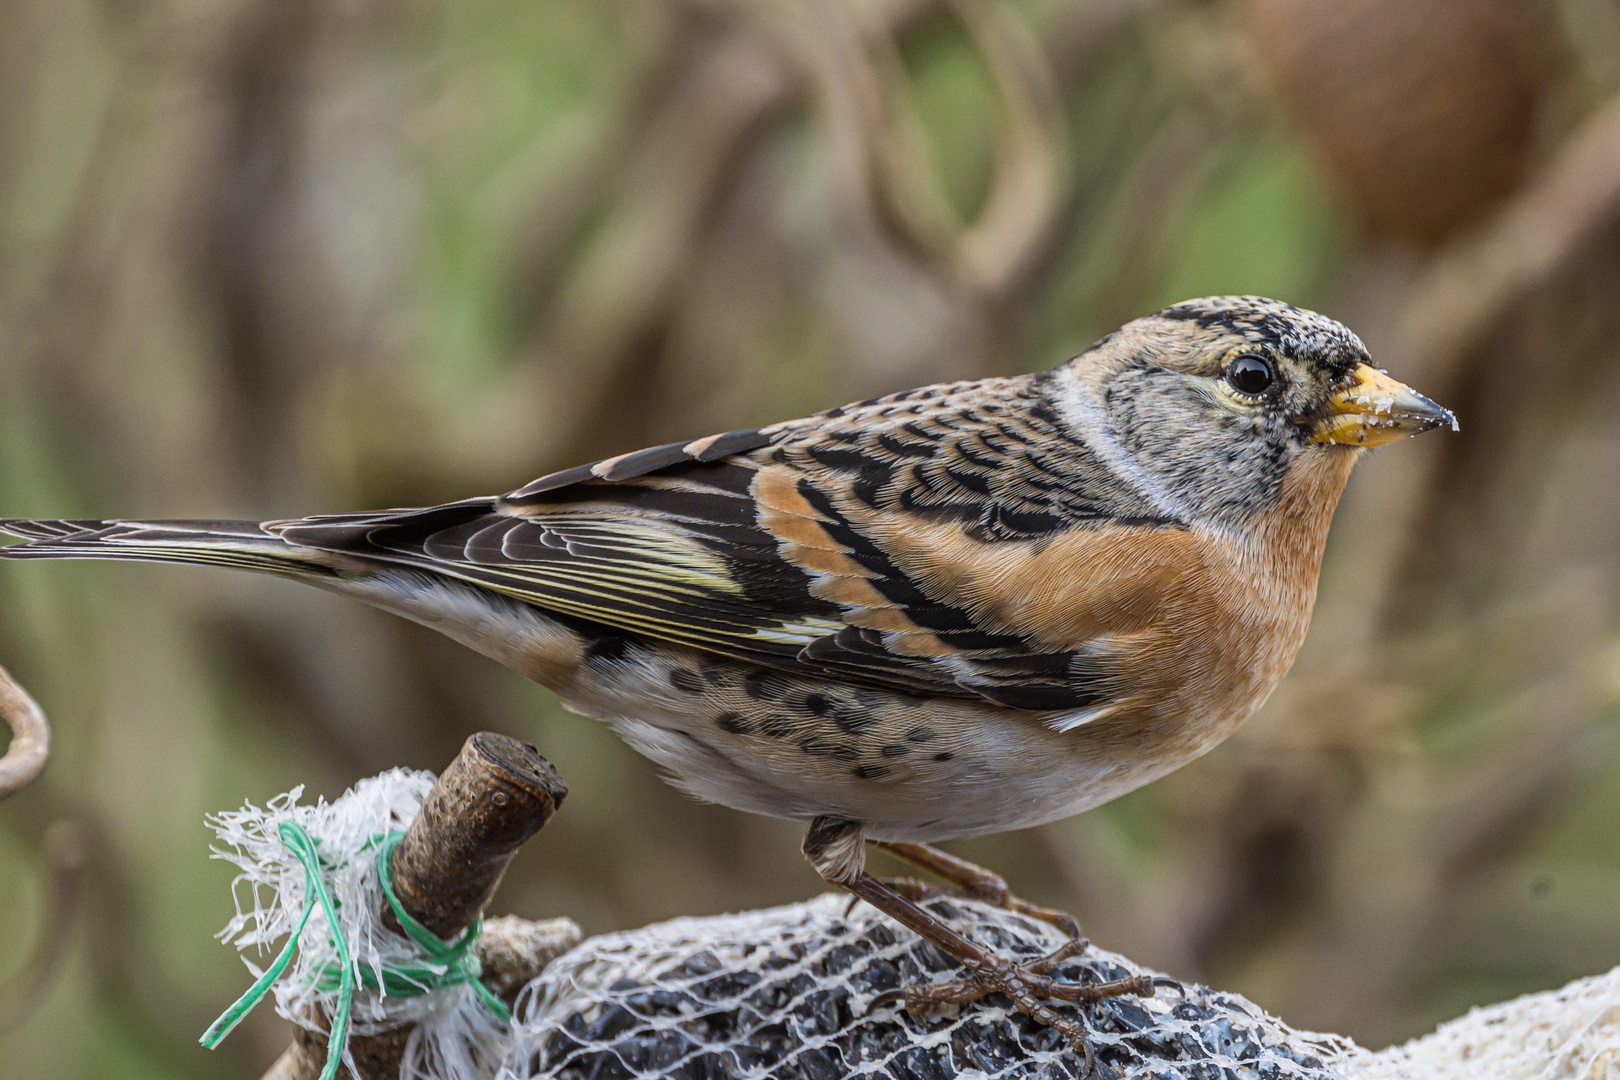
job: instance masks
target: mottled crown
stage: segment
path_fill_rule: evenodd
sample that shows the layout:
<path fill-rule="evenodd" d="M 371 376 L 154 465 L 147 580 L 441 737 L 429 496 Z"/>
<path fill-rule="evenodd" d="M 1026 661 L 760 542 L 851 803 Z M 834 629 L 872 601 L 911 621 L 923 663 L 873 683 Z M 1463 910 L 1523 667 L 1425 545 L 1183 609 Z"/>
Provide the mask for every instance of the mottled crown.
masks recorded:
<path fill-rule="evenodd" d="M 1359 337 L 1340 322 L 1318 313 L 1265 297 L 1240 295 L 1207 297 L 1185 301 L 1166 308 L 1146 318 L 1188 323 L 1201 330 L 1221 332 L 1242 338 L 1275 352 L 1303 359 L 1308 358 L 1338 374 L 1347 373 L 1359 363 L 1368 362 L 1368 351 Z"/>

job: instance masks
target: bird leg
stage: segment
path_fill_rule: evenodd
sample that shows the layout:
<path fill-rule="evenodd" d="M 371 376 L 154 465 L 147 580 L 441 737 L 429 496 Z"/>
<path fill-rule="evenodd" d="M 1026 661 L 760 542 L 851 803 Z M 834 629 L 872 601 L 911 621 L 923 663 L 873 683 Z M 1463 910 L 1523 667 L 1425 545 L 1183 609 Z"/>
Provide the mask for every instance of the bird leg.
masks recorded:
<path fill-rule="evenodd" d="M 948 882 L 958 894 L 1048 923 L 1072 938 L 1081 937 L 1081 928 L 1077 920 L 1067 913 L 1034 905 L 1012 894 L 1004 878 L 987 869 L 927 845 L 873 840 L 875 845 L 908 863 Z M 928 895 L 929 886 L 913 879 L 901 879 L 908 898 L 916 900 Z"/>
<path fill-rule="evenodd" d="M 1060 1032 L 1087 1061 L 1085 1075 L 1090 1075 L 1096 1059 L 1085 1031 L 1080 1023 L 1056 1013 L 1043 999 L 1081 1003 L 1119 996 L 1153 996 L 1159 981 L 1145 975 L 1096 984 L 1061 981 L 1049 976 L 1055 966 L 1083 951 L 1089 943 L 1077 937 L 1047 956 L 1027 964 L 1017 964 L 978 945 L 864 870 L 864 836 L 861 823 L 822 816 L 813 820 L 804 840 L 804 853 L 825 880 L 846 890 L 919 935 L 968 968 L 968 978 L 940 984 L 909 987 L 894 994 L 909 1012 L 919 1013 L 941 1004 L 966 1004 L 995 991 L 1004 993 L 1019 1011 Z"/>

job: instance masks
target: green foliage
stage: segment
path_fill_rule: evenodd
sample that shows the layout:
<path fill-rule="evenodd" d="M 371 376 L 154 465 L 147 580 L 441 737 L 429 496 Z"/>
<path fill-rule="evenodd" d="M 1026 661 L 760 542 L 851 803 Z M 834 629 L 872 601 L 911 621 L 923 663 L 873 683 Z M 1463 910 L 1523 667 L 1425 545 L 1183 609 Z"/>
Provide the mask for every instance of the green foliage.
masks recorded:
<path fill-rule="evenodd" d="M 1343 227 L 1319 170 L 1302 144 L 1268 131 L 1238 149 L 1232 159 L 1195 202 L 1167 258 L 1168 272 L 1152 306 L 1161 307 L 1194 296 L 1240 294 L 1286 297 L 1302 306 L 1318 305 L 1345 250 Z"/>
<path fill-rule="evenodd" d="M 929 22 L 907 41 L 905 55 L 908 93 L 928 138 L 934 166 L 941 179 L 947 199 L 960 220 L 968 221 L 977 213 L 988 190 L 994 163 L 996 134 L 1002 110 L 994 84 L 980 56 L 959 24 L 942 16 Z"/>

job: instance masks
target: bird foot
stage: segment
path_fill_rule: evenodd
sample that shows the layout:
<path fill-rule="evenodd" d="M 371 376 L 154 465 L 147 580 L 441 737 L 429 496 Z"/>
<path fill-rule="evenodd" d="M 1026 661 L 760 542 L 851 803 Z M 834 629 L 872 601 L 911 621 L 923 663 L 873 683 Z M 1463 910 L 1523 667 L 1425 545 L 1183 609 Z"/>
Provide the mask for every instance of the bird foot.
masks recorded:
<path fill-rule="evenodd" d="M 1091 945 L 1088 940 L 1076 937 L 1048 955 L 1030 963 L 1018 964 L 997 956 L 982 964 L 967 962 L 971 973 L 967 978 L 942 983 L 914 986 L 880 995 L 873 1003 L 873 1008 L 902 1001 L 907 1012 L 921 1014 L 943 1005 L 965 1005 L 996 991 L 1005 994 L 1019 1011 L 1058 1031 L 1086 1061 L 1083 1077 L 1089 1077 L 1095 1068 L 1095 1054 L 1084 1027 L 1076 1020 L 1061 1015 L 1045 1002 L 1054 1001 L 1082 1004 L 1123 996 L 1153 997 L 1161 986 L 1185 993 L 1180 984 L 1168 978 L 1140 975 L 1099 983 L 1074 982 L 1052 978 L 1051 973 L 1059 964 L 1084 952 Z"/>
<path fill-rule="evenodd" d="M 1182 992 L 1179 984 L 1165 978 L 1141 975 L 1111 981 L 1088 983 L 1054 979 L 1050 973 L 1060 964 L 1084 952 L 1090 945 L 1070 916 L 1031 905 L 1012 896 L 1000 876 L 926 845 L 881 841 L 876 843 L 908 862 L 949 881 L 955 888 L 943 889 L 910 879 L 883 882 L 841 857 L 863 840 L 860 823 L 825 817 L 813 820 L 804 844 L 805 854 L 823 876 L 884 913 L 965 966 L 968 977 L 949 982 L 915 986 L 878 995 L 871 1004 L 873 1008 L 903 1000 L 907 1012 L 924 1013 L 939 1005 L 964 1005 L 994 992 L 1004 993 L 1016 1008 L 1041 1024 L 1057 1029 L 1086 1060 L 1085 1078 L 1095 1069 L 1095 1054 L 1082 1024 L 1058 1013 L 1046 1002 L 1091 1003 L 1119 996 L 1153 996 L 1160 985 Z M 971 941 L 917 902 L 938 894 L 975 897 L 1068 929 L 1076 935 L 1050 954 L 1020 965 Z"/>

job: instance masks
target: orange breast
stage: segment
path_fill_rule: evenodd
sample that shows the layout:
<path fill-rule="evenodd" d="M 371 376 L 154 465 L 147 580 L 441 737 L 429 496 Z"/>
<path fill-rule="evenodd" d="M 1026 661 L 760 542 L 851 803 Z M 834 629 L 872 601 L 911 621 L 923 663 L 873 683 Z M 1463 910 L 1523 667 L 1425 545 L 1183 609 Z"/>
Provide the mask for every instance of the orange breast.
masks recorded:
<path fill-rule="evenodd" d="M 895 517 L 866 523 L 898 565 L 938 600 L 966 607 L 989 629 L 1021 634 L 1057 652 L 1101 644 L 1119 673 L 1120 705 L 1107 720 L 1077 729 L 1084 739 L 1118 739 L 1136 751 L 1155 755 L 1207 749 L 1258 708 L 1293 663 L 1309 622 L 1328 526 L 1357 453 L 1315 453 L 1293 470 L 1277 504 L 1240 533 L 1193 528 L 1118 526 L 1079 530 L 1039 541 L 986 543 L 967 537 L 961 525 Z"/>

